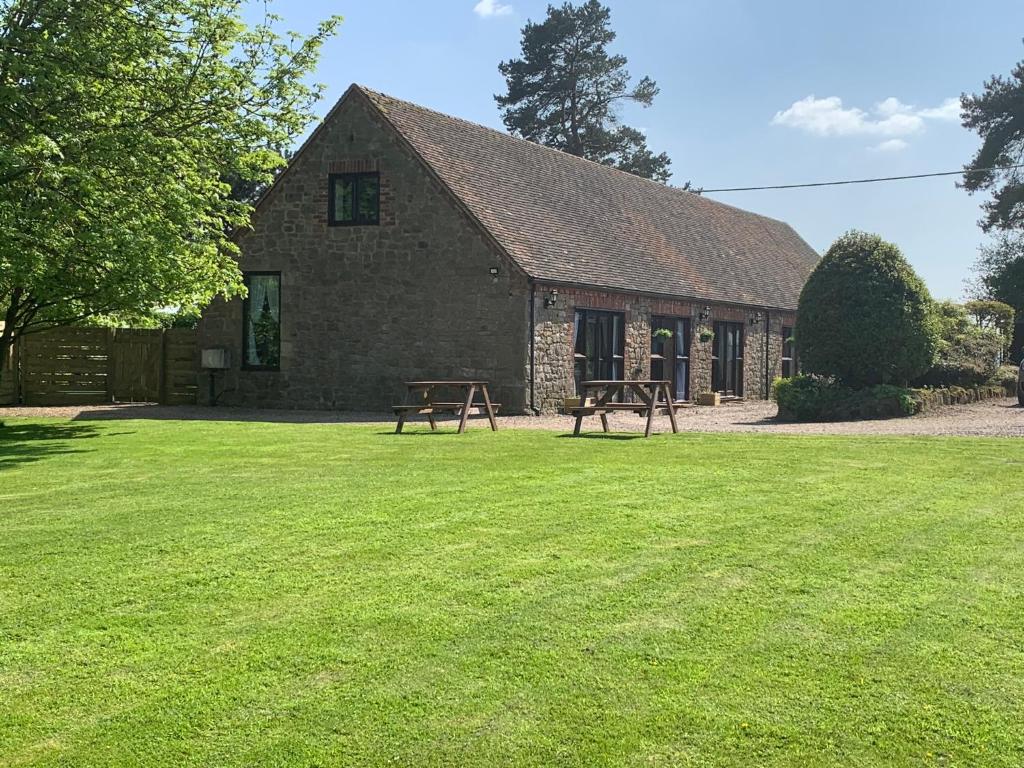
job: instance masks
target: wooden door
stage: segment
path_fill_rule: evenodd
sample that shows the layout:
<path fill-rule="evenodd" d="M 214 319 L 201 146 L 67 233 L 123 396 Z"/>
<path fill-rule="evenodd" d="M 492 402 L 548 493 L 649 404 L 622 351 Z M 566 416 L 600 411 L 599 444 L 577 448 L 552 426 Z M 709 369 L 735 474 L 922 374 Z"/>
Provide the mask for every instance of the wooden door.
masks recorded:
<path fill-rule="evenodd" d="M 110 392 L 113 400 L 120 402 L 158 402 L 160 398 L 162 371 L 162 342 L 163 330 L 118 329 L 115 334 L 112 347 Z"/>

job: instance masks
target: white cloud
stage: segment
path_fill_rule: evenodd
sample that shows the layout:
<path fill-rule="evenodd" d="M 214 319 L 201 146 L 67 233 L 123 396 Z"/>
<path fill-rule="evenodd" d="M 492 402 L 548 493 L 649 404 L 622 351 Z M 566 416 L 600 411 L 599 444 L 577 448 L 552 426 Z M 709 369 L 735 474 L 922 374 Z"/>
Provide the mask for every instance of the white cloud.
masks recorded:
<path fill-rule="evenodd" d="M 795 128 L 819 136 L 846 136 L 869 135 L 885 137 L 910 136 L 923 130 L 927 120 L 950 120 L 959 117 L 959 101 L 954 98 L 947 99 L 938 107 L 922 109 L 904 103 L 894 97 L 889 97 L 879 102 L 869 111 L 854 107 L 844 107 L 841 99 L 835 96 L 818 99 L 813 94 L 794 103 L 787 109 L 777 112 L 772 120 L 772 124 Z M 886 146 L 884 151 L 906 148 L 906 141 L 900 146 L 883 142 L 878 147 Z"/>
<path fill-rule="evenodd" d="M 513 8 L 509 5 L 499 2 L 499 0 L 479 0 L 472 10 L 482 18 L 507 15 L 512 14 Z"/>
<path fill-rule="evenodd" d="M 870 148 L 870 151 L 877 152 L 883 152 L 888 153 L 901 151 L 905 149 L 909 146 L 907 142 L 901 139 L 895 138 L 886 140 Z"/>
<path fill-rule="evenodd" d="M 958 121 L 960 118 L 961 106 L 959 98 L 948 98 L 938 107 L 920 110 L 918 114 L 925 118 L 952 121 Z"/>

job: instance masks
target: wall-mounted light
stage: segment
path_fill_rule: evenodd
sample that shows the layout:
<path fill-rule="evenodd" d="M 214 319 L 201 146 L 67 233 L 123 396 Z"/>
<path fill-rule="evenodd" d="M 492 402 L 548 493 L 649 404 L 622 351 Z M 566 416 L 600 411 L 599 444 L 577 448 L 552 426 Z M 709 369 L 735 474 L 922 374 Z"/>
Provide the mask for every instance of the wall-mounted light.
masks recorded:
<path fill-rule="evenodd" d="M 498 267 L 492 267 L 488 270 L 492 280 L 492 282 L 497 283 L 499 274 L 500 271 Z"/>
<path fill-rule="evenodd" d="M 700 321 L 705 322 L 710 318 L 711 314 L 711 310 L 709 306 L 705 306 L 700 312 L 698 316 Z"/>
<path fill-rule="evenodd" d="M 762 312 L 755 312 L 750 315 L 749 320 L 749 324 L 752 326 L 756 325 L 760 323 L 762 319 Z"/>
<path fill-rule="evenodd" d="M 557 289 L 552 289 L 544 299 L 544 307 L 549 308 L 555 306 L 557 303 L 558 297 L 558 293 Z"/>

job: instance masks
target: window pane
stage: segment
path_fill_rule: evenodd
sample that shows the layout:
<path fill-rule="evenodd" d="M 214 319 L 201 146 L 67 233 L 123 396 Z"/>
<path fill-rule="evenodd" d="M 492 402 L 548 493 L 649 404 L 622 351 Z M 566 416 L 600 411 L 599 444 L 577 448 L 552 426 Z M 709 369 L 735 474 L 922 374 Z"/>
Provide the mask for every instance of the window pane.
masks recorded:
<path fill-rule="evenodd" d="M 245 362 L 247 366 L 277 368 L 280 363 L 280 279 L 278 275 L 248 275 L 245 280 L 249 290 L 249 294 L 244 306 L 245 310 L 246 353 Z"/>
<path fill-rule="evenodd" d="M 359 177 L 358 188 L 358 221 L 362 223 L 375 224 L 379 222 L 379 178 L 375 175 L 365 175 Z"/>
<path fill-rule="evenodd" d="M 339 223 L 349 223 L 353 221 L 354 188 L 354 178 L 350 176 L 334 177 L 334 209 L 332 213 L 333 221 Z"/>

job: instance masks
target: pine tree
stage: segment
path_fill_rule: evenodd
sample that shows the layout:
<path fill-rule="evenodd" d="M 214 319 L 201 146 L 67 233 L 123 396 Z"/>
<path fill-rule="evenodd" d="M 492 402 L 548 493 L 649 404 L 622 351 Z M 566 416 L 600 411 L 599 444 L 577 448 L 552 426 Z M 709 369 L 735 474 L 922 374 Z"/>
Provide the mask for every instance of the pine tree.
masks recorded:
<path fill-rule="evenodd" d="M 620 123 L 617 108 L 622 102 L 634 102 L 648 108 L 659 91 L 655 82 L 646 75 L 632 88 L 625 56 L 608 54 L 607 47 L 617 36 L 610 26 L 610 11 L 596 0 L 589 0 L 578 7 L 566 2 L 560 7 L 548 6 L 546 19 L 540 23 L 527 22 L 522 31 L 521 58 L 501 62 L 498 67 L 507 84 L 507 94 L 495 96 L 508 131 L 526 139 L 660 182 L 668 181 L 670 160 L 666 153 L 655 154 L 649 149 L 643 132 Z"/>
<path fill-rule="evenodd" d="M 990 191 L 993 197 L 983 205 L 986 217 L 980 222 L 984 230 L 1024 231 L 1024 175 L 1020 169 L 980 170 L 1019 164 L 1024 147 L 1024 60 L 1015 66 L 1008 77 L 996 76 L 987 81 L 981 94 L 963 95 L 961 101 L 964 127 L 976 131 L 982 139 L 982 145 L 966 168 L 962 185 L 969 192 Z"/>

